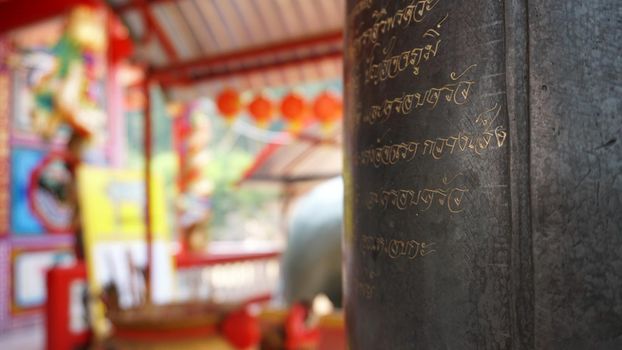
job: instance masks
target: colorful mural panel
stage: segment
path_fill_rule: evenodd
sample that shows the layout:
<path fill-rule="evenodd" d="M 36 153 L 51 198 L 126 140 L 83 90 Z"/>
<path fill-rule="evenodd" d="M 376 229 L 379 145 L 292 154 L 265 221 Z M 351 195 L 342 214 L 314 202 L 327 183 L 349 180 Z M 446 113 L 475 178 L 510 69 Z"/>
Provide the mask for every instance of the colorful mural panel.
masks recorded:
<path fill-rule="evenodd" d="M 46 274 L 49 269 L 56 266 L 67 266 L 73 264 L 75 260 L 72 252 L 69 247 L 55 248 L 46 247 L 48 248 L 14 248 L 11 253 L 12 269 L 12 313 L 17 314 L 32 311 L 37 309 L 43 306 L 47 299 L 46 278 Z"/>
<path fill-rule="evenodd" d="M 40 235 L 44 233 L 43 226 L 33 212 L 28 200 L 28 189 L 32 172 L 43 159 L 45 155 L 44 151 L 26 148 L 14 148 L 11 155 L 11 210 L 11 232 L 16 236 Z"/>

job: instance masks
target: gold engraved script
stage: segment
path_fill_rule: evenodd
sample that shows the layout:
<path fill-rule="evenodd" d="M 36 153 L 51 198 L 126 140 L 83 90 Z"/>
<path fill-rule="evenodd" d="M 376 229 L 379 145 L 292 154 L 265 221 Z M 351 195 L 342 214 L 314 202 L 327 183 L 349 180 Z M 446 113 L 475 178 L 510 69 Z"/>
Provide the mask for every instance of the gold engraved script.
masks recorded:
<path fill-rule="evenodd" d="M 507 133 L 504 126 L 499 125 L 493 128 L 493 125 L 497 118 L 501 110 L 501 106 L 495 103 L 495 106 L 478 115 L 475 120 L 476 125 L 483 127 L 483 131 L 475 133 L 462 132 L 444 137 L 422 140 L 412 140 L 400 143 L 370 148 L 363 151 L 359 154 L 356 160 L 360 165 L 372 165 L 377 168 L 383 166 L 391 166 L 401 162 L 408 162 L 412 160 L 417 156 L 428 156 L 434 159 L 440 159 L 449 154 L 471 152 L 480 155 L 486 150 L 492 147 L 500 148 L 504 146 L 507 138 Z"/>
<path fill-rule="evenodd" d="M 450 76 L 451 82 L 439 87 L 431 88 L 425 91 L 404 94 L 400 97 L 387 99 L 380 105 L 375 105 L 371 107 L 371 111 L 363 116 L 363 122 L 371 125 L 388 120 L 395 113 L 398 115 L 406 116 L 411 113 L 414 109 L 418 109 L 424 106 L 428 106 L 432 110 L 438 105 L 439 101 L 461 105 L 465 104 L 468 100 L 471 87 L 476 81 L 462 79 L 467 72 L 478 65 L 473 64 L 460 74 L 452 72 Z"/>
<path fill-rule="evenodd" d="M 403 259 L 414 260 L 418 258 L 427 256 L 436 252 L 434 248 L 436 243 L 432 242 L 421 242 L 414 240 L 408 240 L 386 239 L 380 236 L 362 235 L 361 245 L 362 252 L 365 253 L 376 254 L 381 256 L 385 256 L 391 259 Z"/>
<path fill-rule="evenodd" d="M 444 177 L 442 187 L 418 189 L 389 189 L 369 192 L 366 201 L 366 205 L 369 210 L 380 209 L 390 209 L 407 210 L 412 208 L 416 208 L 420 211 L 427 211 L 433 206 L 437 206 L 445 209 L 451 213 L 459 213 L 463 211 L 463 201 L 465 194 L 470 190 L 463 186 L 447 186 L 456 179 L 454 177 L 451 181 L 447 181 Z"/>
<path fill-rule="evenodd" d="M 389 15 L 386 9 L 376 10 L 372 15 L 374 22 L 372 26 L 364 30 L 361 34 L 354 38 L 353 46 L 356 53 L 360 52 L 361 49 L 367 45 L 376 43 L 381 36 L 392 31 L 396 28 L 406 28 L 415 23 L 420 23 L 431 10 L 435 7 L 439 0 L 411 0 L 408 6 L 398 9 L 393 15 Z"/>
<path fill-rule="evenodd" d="M 372 55 L 367 61 L 367 67 L 365 71 L 365 84 L 372 83 L 376 85 L 381 81 L 395 78 L 400 73 L 409 68 L 412 70 L 413 75 L 418 76 L 420 72 L 420 65 L 422 61 L 427 61 L 432 58 L 436 57 L 441 39 L 441 35 L 440 30 L 444 21 L 448 18 L 446 14 L 435 26 L 429 29 L 423 34 L 423 38 L 431 41 L 427 44 L 404 51 L 396 55 L 390 55 L 397 41 L 396 35 L 392 37 L 387 47 L 381 50 L 385 58 L 375 64 L 373 54 L 374 50 L 372 50 Z M 376 43 L 374 49 L 381 45 Z"/>
<path fill-rule="evenodd" d="M 374 295 L 375 290 L 375 286 L 371 285 L 371 284 L 359 281 L 356 281 L 356 286 L 358 293 L 367 299 L 371 299 Z"/>

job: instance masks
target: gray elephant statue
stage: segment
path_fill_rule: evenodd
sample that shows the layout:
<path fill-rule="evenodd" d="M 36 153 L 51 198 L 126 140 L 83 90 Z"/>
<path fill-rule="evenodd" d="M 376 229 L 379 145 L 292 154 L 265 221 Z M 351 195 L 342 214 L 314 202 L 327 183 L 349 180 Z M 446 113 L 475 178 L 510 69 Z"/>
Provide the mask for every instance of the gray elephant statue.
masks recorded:
<path fill-rule="evenodd" d="M 343 187 L 342 178 L 338 177 L 320 184 L 297 200 L 292 210 L 292 214 L 288 223 L 289 237 L 288 244 L 283 256 L 282 267 L 282 291 L 285 301 L 289 304 L 298 301 L 311 301 L 318 293 L 324 293 L 336 307 L 340 307 L 342 298 L 342 262 L 341 239 L 343 216 Z"/>

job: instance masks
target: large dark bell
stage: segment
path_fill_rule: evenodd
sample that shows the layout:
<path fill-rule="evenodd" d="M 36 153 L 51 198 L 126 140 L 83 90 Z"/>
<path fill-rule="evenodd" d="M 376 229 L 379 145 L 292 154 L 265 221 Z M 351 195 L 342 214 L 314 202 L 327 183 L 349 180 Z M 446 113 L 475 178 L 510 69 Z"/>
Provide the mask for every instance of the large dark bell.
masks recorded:
<path fill-rule="evenodd" d="M 622 349 L 622 3 L 618 0 L 540 0 L 536 1 L 446 0 L 347 0 L 345 63 L 346 124 L 344 270 L 345 305 L 350 348 L 354 350 L 449 349 Z"/>

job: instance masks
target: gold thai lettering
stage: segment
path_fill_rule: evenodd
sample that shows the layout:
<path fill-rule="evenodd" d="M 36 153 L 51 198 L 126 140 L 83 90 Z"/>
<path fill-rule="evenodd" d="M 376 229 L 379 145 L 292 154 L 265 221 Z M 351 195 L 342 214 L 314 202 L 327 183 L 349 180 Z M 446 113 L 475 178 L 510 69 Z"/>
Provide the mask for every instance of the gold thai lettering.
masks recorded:
<path fill-rule="evenodd" d="M 401 97 L 387 98 L 382 104 L 371 106 L 371 111 L 363 116 L 363 122 L 372 125 L 383 122 L 391 118 L 395 114 L 404 116 L 408 116 L 414 109 L 418 109 L 427 105 L 432 111 L 442 101 L 458 105 L 462 105 L 468 102 L 470 95 L 471 88 L 476 82 L 472 80 L 460 80 L 466 73 L 477 65 L 473 65 L 458 76 L 454 71 L 450 76 L 451 82 L 439 87 L 434 87 L 424 91 L 409 93 L 403 93 Z M 412 104 L 416 99 L 416 104 Z"/>
<path fill-rule="evenodd" d="M 447 206 L 450 212 L 454 213 L 458 213 L 463 211 L 464 209 L 462 206 L 462 201 L 464 194 L 469 190 L 467 190 L 460 188 L 453 188 L 449 193 L 447 201 Z"/>
<path fill-rule="evenodd" d="M 441 34 L 439 31 L 443 23 L 449 15 L 445 15 L 434 27 L 429 29 L 423 34 L 423 38 L 432 40 L 432 42 L 421 46 L 406 50 L 400 53 L 393 55 L 391 53 L 396 45 L 397 37 L 393 36 L 390 40 L 386 48 L 382 49 L 384 57 L 377 63 L 375 59 L 375 50 L 381 46 L 376 42 L 371 51 L 371 55 L 366 61 L 366 68 L 364 73 L 365 79 L 365 84 L 372 83 L 376 86 L 379 82 L 397 77 L 401 73 L 410 67 L 414 76 L 420 75 L 420 62 L 436 57 L 441 40 Z"/>
<path fill-rule="evenodd" d="M 434 248 L 436 243 L 432 242 L 422 242 L 415 240 L 387 239 L 379 236 L 363 234 L 361 241 L 361 249 L 363 253 L 369 253 L 378 256 L 385 256 L 391 259 L 403 259 L 412 260 L 432 254 L 436 252 Z"/>
<path fill-rule="evenodd" d="M 424 188 L 419 190 L 413 189 L 388 189 L 369 192 L 366 203 L 369 210 L 380 209 L 397 209 L 402 211 L 415 208 L 422 212 L 430 210 L 433 206 L 443 208 L 452 213 L 459 213 L 464 210 L 463 206 L 464 196 L 470 190 L 464 186 L 450 186 L 453 179 L 448 182 L 444 180 L 442 186 L 436 187 Z"/>
<path fill-rule="evenodd" d="M 359 165 L 372 165 L 377 168 L 384 166 L 391 166 L 401 162 L 410 162 L 418 156 L 431 156 L 434 160 L 442 159 L 445 155 L 469 151 L 479 155 L 491 148 L 502 148 L 505 144 L 508 134 L 502 125 L 493 126 L 501 110 L 501 105 L 497 104 L 476 117 L 475 125 L 484 128 L 478 132 L 462 132 L 444 137 L 422 140 L 414 140 L 370 148 L 361 151 L 357 159 Z"/>
<path fill-rule="evenodd" d="M 357 286 L 357 290 L 361 295 L 367 299 L 371 299 L 372 298 L 374 294 L 375 286 L 372 285 L 368 283 L 364 283 L 359 281 L 357 281 L 356 286 Z"/>
<path fill-rule="evenodd" d="M 371 27 L 367 28 L 354 38 L 353 43 L 353 47 L 356 53 L 360 52 L 362 49 L 368 45 L 377 43 L 381 37 L 399 28 L 405 29 L 413 24 L 422 22 L 428 13 L 430 13 L 440 0 L 421 0 L 419 1 L 411 0 L 408 6 L 399 9 L 391 15 L 387 12 L 386 8 L 372 12 L 373 23 Z"/>

